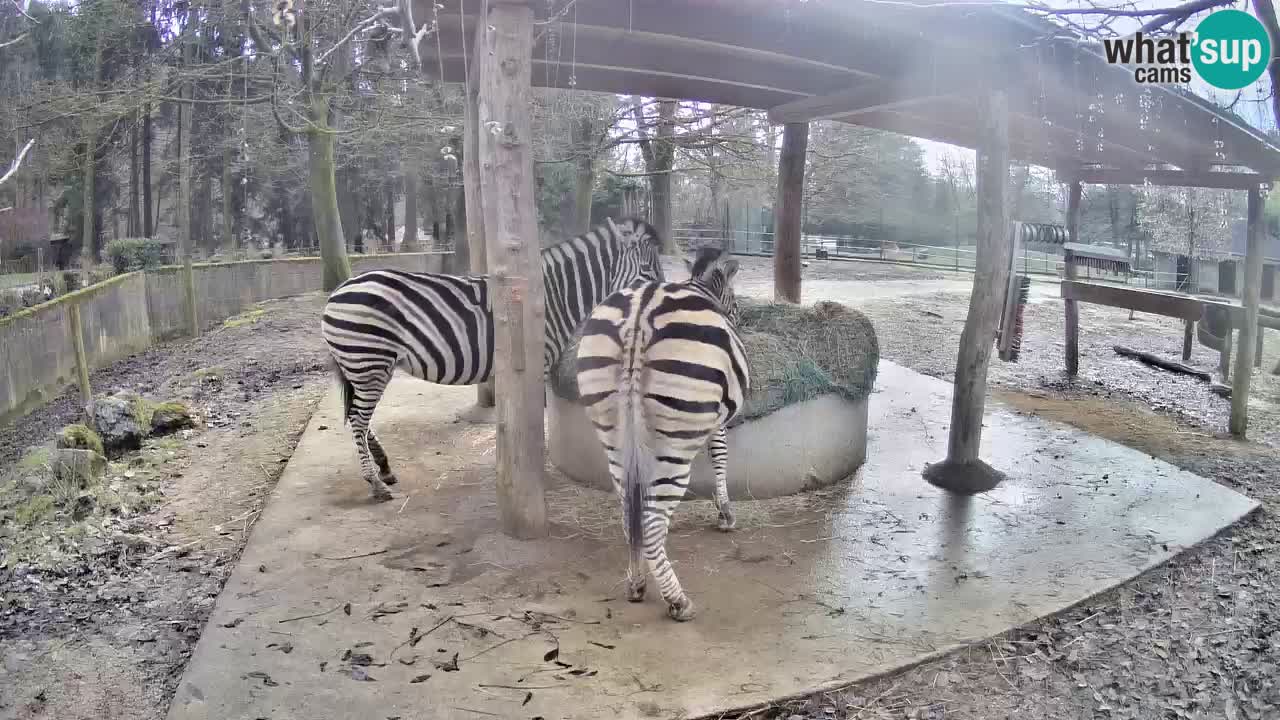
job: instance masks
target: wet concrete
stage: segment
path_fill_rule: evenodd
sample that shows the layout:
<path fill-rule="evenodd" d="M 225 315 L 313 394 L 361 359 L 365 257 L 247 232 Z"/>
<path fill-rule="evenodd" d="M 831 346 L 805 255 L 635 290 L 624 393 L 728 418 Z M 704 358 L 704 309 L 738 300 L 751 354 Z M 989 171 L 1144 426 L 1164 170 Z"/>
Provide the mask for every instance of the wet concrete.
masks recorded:
<path fill-rule="evenodd" d="M 1011 476 L 1008 484 L 961 502 L 924 483 L 919 471 L 944 455 L 951 386 L 885 361 L 871 400 L 868 458 L 850 482 L 816 493 L 737 504 L 741 530 L 727 535 L 714 530 L 706 500 L 683 505 L 667 547 L 700 615 L 688 624 L 669 621 L 656 597 L 635 605 L 622 598 L 626 560 L 613 496 L 560 480 L 549 491 L 552 538 L 532 543 L 509 540 L 496 531 L 491 428 L 454 421 L 474 400 L 473 388 L 443 388 L 397 377 L 374 421 L 400 478 L 395 501 L 371 504 L 332 393 L 313 418 L 220 598 L 182 680 L 168 717 L 172 718 L 628 718 L 697 716 L 847 683 L 900 667 L 1066 607 L 1138 574 L 1255 509 L 1255 501 L 1133 450 L 989 405 L 983 456 Z"/>

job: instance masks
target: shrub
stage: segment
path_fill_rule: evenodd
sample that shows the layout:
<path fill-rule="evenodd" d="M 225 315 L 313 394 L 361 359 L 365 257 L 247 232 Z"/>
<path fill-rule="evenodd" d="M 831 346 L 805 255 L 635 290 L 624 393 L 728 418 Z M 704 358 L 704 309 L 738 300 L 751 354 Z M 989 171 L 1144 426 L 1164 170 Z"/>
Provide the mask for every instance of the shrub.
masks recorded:
<path fill-rule="evenodd" d="M 158 241 L 144 238 L 122 238 L 108 243 L 106 247 L 106 253 L 116 273 L 123 273 L 141 269 L 157 267 L 163 263 L 163 246 Z"/>

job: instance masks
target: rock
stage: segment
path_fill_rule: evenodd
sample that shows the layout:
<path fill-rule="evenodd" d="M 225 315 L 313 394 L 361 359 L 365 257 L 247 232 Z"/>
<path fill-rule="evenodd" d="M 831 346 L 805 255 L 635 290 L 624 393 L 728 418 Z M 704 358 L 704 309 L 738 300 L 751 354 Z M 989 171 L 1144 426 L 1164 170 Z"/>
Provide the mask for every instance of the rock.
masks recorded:
<path fill-rule="evenodd" d="M 100 455 L 105 455 L 102 439 L 93 429 L 82 423 L 76 423 L 62 427 L 56 439 L 57 448 L 90 450 Z"/>
<path fill-rule="evenodd" d="M 57 448 L 50 452 L 50 468 L 54 477 L 64 482 L 73 481 L 79 489 L 88 487 L 104 474 L 107 466 L 107 461 L 104 456 L 91 450 L 64 448 Z"/>
<path fill-rule="evenodd" d="M 151 435 L 162 435 L 171 433 L 181 429 L 195 427 L 195 422 L 191 410 L 183 403 L 174 401 L 157 404 L 154 408 L 151 416 L 150 431 Z"/>
<path fill-rule="evenodd" d="M 72 508 L 72 516 L 75 521 L 81 521 L 91 515 L 96 505 L 96 498 L 90 493 L 81 493 L 76 498 Z"/>
<path fill-rule="evenodd" d="M 140 449 L 144 431 L 139 416 L 140 398 L 131 398 L 122 394 L 118 395 L 95 399 L 90 409 L 92 424 L 99 435 L 108 455 L 119 454 L 125 451 Z"/>

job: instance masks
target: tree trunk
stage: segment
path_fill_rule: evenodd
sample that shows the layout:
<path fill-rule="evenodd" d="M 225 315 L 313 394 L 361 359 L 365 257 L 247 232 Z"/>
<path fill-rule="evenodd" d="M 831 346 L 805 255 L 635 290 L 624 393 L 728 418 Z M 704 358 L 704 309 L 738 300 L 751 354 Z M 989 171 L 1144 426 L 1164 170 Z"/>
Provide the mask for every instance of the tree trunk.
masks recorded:
<path fill-rule="evenodd" d="M 782 150 L 778 168 L 777 207 L 775 214 L 774 283 L 774 299 L 799 304 L 801 295 L 801 212 L 803 201 L 803 182 L 809 130 L 809 123 L 787 123 L 784 128 Z"/>
<path fill-rule="evenodd" d="M 673 168 L 675 147 L 672 141 L 674 133 L 674 119 L 677 106 L 677 101 L 664 100 L 659 103 L 659 122 L 657 127 L 654 154 L 657 166 L 650 171 L 656 173 L 650 176 L 650 191 L 651 221 L 663 240 L 663 254 L 674 254 L 678 252 L 678 246 L 674 237 L 672 216 L 671 173 Z"/>
<path fill-rule="evenodd" d="M 144 237 L 151 239 L 154 235 L 152 203 L 151 151 L 152 147 L 152 115 L 150 103 L 146 103 L 143 110 L 142 137 L 142 183 L 141 187 L 143 203 L 142 210 L 142 232 Z"/>
<path fill-rule="evenodd" d="M 418 167 L 412 159 L 406 159 L 402 166 L 405 201 L 404 234 L 400 248 L 401 252 L 415 252 L 419 250 L 418 237 L 418 198 L 419 194 L 418 183 Z"/>
<path fill-rule="evenodd" d="M 394 184 L 391 182 L 386 182 L 384 189 L 384 205 L 383 209 L 384 213 L 384 252 L 394 252 L 395 226 L 395 214 L 394 209 L 395 199 Z"/>
<path fill-rule="evenodd" d="M 947 457 L 943 462 L 926 466 L 923 475 L 929 482 L 950 492 L 969 494 L 990 490 L 1003 480 L 1004 475 L 979 459 L 988 369 L 1004 289 L 1007 284 L 1012 248 L 1010 243 L 1007 192 L 1009 159 L 1007 98 L 1003 92 L 989 91 L 979 97 L 978 116 L 982 121 L 976 172 L 978 201 L 975 273 L 968 313 L 961 335 L 956 367 Z"/>
<path fill-rule="evenodd" d="M 219 247 L 213 232 L 213 220 L 212 216 L 213 198 L 212 178 L 208 165 L 202 163 L 198 169 L 200 173 L 196 203 L 196 221 L 194 226 L 195 234 L 206 253 L 206 257 L 215 253 Z"/>
<path fill-rule="evenodd" d="M 545 304 L 533 187 L 534 178 L 530 112 L 532 100 L 530 57 L 533 43 L 533 11 L 529 5 L 494 3 L 479 24 L 494 29 L 486 34 L 478 70 L 480 124 L 497 123 L 501 133 L 479 132 L 485 221 L 494 318 L 494 375 L 499 396 L 496 443 L 497 467 L 496 495 L 503 533 L 516 538 L 539 538 L 548 534 L 547 510 L 543 488 L 544 457 L 544 416 L 543 349 Z"/>
<path fill-rule="evenodd" d="M 331 292 L 352 274 L 347 255 L 338 203 L 336 184 L 334 136 L 325 131 L 313 130 L 308 133 L 309 157 L 309 172 L 313 221 L 323 264 L 323 290 Z M 322 130 L 328 130 L 327 103 L 325 97 L 318 95 L 313 98 L 309 114 L 311 122 Z"/>
<path fill-rule="evenodd" d="M 131 123 L 130 138 L 130 168 L 129 211 L 127 225 L 127 236 L 132 237 L 140 236 L 142 229 L 140 206 L 139 177 L 139 131 L 136 112 L 134 116 L 135 122 Z"/>
<path fill-rule="evenodd" d="M 228 249 L 237 249 L 239 245 L 237 235 L 235 231 L 235 221 L 233 209 L 234 191 L 232 167 L 234 158 L 229 138 L 223 150 L 222 157 L 222 170 L 220 184 L 222 195 L 222 221 L 221 226 L 222 232 L 221 245 Z M 232 138 L 235 132 L 231 132 Z"/>
<path fill-rule="evenodd" d="M 591 118 L 579 118 L 572 125 L 575 131 L 574 144 L 577 154 L 575 161 L 574 220 L 573 225 L 569 230 L 569 235 L 578 235 L 586 232 L 590 229 L 595 177 L 592 141 L 594 134 L 594 125 Z"/>
<path fill-rule="evenodd" d="M 82 269 L 86 272 L 84 286 L 88 286 L 88 272 L 97 260 L 95 249 L 96 240 L 95 215 L 95 201 L 96 157 L 97 134 L 91 114 L 87 113 L 84 126 L 85 149 L 82 170 L 83 175 L 82 184 L 81 250 L 82 260 Z"/>

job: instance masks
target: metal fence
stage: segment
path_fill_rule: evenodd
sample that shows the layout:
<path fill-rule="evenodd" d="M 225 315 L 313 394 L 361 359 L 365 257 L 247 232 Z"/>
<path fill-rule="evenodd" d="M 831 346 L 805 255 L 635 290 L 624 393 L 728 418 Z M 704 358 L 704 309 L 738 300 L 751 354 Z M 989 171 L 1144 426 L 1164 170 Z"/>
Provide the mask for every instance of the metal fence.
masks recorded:
<path fill-rule="evenodd" d="M 971 245 L 944 246 L 879 240 L 846 236 L 803 234 L 801 244 L 802 257 L 815 258 L 819 249 L 824 250 L 828 258 L 843 260 L 868 260 L 972 271 L 976 264 L 976 248 Z M 686 248 L 714 245 L 727 247 L 736 254 L 773 256 L 773 233 L 746 231 L 730 231 L 727 243 L 723 232 L 685 226 L 673 229 L 676 240 Z M 1116 282 L 1154 289 L 1176 289 L 1178 280 L 1176 273 L 1144 269 L 1135 270 L 1130 274 L 1105 272 L 1085 266 L 1078 270 L 1079 279 Z M 1023 274 L 1061 277 L 1063 273 L 1063 259 L 1061 250 L 1038 250 L 1023 246 L 1015 264 Z"/>

